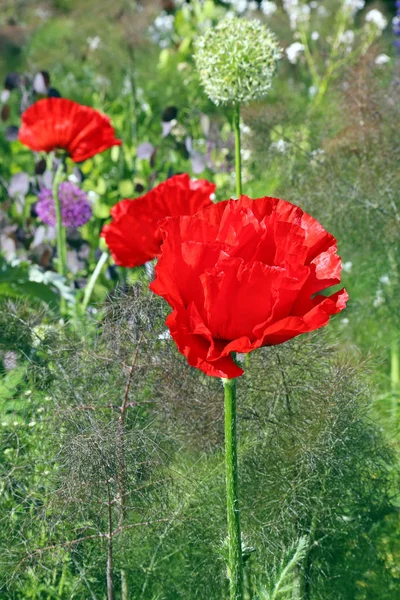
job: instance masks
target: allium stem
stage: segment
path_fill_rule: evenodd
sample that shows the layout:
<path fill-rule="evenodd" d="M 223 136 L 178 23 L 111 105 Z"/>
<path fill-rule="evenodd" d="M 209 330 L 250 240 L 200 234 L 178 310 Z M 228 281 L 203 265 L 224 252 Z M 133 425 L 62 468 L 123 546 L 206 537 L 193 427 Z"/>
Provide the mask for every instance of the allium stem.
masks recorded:
<path fill-rule="evenodd" d="M 225 402 L 225 454 L 226 476 L 226 489 L 229 555 L 230 600 L 243 600 L 243 568 L 239 504 L 238 493 L 238 472 L 237 449 L 236 418 L 236 379 L 223 379 Z"/>
<path fill-rule="evenodd" d="M 66 233 L 65 228 L 62 223 L 62 219 L 61 206 L 59 198 L 59 186 L 63 179 L 63 165 L 60 163 L 54 175 L 52 190 L 55 207 L 56 223 L 57 249 L 58 258 L 57 265 L 57 272 L 65 278 L 67 274 L 67 261 L 66 238 Z M 61 298 L 60 305 L 61 313 L 65 312 L 65 300 Z"/>
<path fill-rule="evenodd" d="M 242 192 L 242 184 L 241 161 L 241 145 L 240 122 L 240 105 L 237 101 L 234 108 L 234 117 L 233 124 L 235 136 L 235 165 L 236 187 L 236 195 L 238 199 L 241 196 Z"/>

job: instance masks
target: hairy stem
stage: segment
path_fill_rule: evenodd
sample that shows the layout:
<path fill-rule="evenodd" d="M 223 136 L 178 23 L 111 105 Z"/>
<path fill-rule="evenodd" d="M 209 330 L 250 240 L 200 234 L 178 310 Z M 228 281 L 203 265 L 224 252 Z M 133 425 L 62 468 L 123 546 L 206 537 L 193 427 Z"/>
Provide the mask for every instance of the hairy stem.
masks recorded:
<path fill-rule="evenodd" d="M 108 493 L 108 524 L 107 547 L 107 565 L 106 569 L 107 591 L 107 600 L 114 600 L 113 572 L 113 536 L 112 515 L 112 511 L 111 496 L 110 492 L 109 483 L 107 483 Z"/>
<path fill-rule="evenodd" d="M 242 193 L 242 184 L 241 161 L 241 145 L 240 122 L 240 104 L 236 102 L 234 110 L 234 116 L 233 125 L 235 137 L 235 165 L 236 187 L 236 195 L 239 199 Z"/>
<path fill-rule="evenodd" d="M 241 540 L 240 518 L 238 492 L 238 472 L 237 449 L 236 414 L 236 379 L 223 379 L 225 400 L 225 449 L 226 483 L 227 516 L 228 526 L 229 562 L 230 594 L 230 600 L 243 600 L 243 566 Z"/>
<path fill-rule="evenodd" d="M 129 371 L 124 394 L 121 405 L 118 423 L 118 450 L 119 454 L 118 475 L 118 491 L 120 499 L 120 509 L 118 527 L 123 529 L 126 513 L 126 501 L 127 497 L 126 488 L 126 465 L 125 454 L 126 450 L 125 446 L 126 428 L 126 414 L 128 406 L 129 393 L 132 381 L 133 374 L 137 360 L 140 346 L 143 338 L 143 333 L 141 333 Z M 129 600 L 129 583 L 127 571 L 123 567 L 120 571 L 121 583 L 121 600 Z"/>

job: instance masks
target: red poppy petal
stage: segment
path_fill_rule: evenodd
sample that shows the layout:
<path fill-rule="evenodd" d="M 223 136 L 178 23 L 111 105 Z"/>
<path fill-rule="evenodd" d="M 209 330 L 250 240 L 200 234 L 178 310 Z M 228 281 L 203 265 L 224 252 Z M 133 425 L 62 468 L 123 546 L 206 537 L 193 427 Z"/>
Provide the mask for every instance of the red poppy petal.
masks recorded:
<path fill-rule="evenodd" d="M 149 218 L 148 214 L 142 214 L 139 221 L 133 207 L 135 200 L 123 200 L 113 207 L 112 212 L 114 219 L 111 223 L 103 227 L 101 235 L 105 240 L 114 260 L 118 265 L 132 268 L 143 264 L 152 259 L 158 254 L 161 240 L 157 240 L 154 231 L 154 222 Z"/>
<path fill-rule="evenodd" d="M 230 379 L 242 375 L 244 371 L 234 362 L 231 356 L 221 358 L 214 361 L 208 361 L 207 356 L 210 345 L 209 341 L 200 335 L 192 333 L 190 326 L 190 319 L 188 313 L 185 309 L 181 308 L 173 311 L 168 317 L 166 321 L 172 336 L 176 343 L 180 352 L 187 358 L 188 364 L 203 371 L 206 375 Z"/>
<path fill-rule="evenodd" d="M 313 301 L 313 308 L 307 312 L 304 316 L 290 316 L 267 327 L 262 336 L 262 345 L 273 345 L 282 343 L 300 334 L 311 332 L 328 324 L 330 316 L 336 314 L 345 308 L 348 298 L 348 294 L 346 290 L 342 289 L 329 297 L 317 296 Z"/>
<path fill-rule="evenodd" d="M 309 269 L 303 266 L 301 270 L 297 270 L 296 276 L 290 276 L 290 270 L 257 262 L 248 264 L 239 258 L 229 258 L 218 262 L 214 268 L 206 270 L 200 277 L 204 292 L 204 312 L 203 316 L 215 338 L 230 340 L 247 336 L 254 341 L 257 339 L 257 326 L 263 323 L 278 319 L 290 313 L 291 308 L 308 276 Z"/>

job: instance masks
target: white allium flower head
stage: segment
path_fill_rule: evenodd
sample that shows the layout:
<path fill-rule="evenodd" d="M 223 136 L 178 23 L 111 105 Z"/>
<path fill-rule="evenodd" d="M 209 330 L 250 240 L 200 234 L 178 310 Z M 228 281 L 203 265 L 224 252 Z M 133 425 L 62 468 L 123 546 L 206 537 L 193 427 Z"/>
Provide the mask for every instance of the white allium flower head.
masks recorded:
<path fill-rule="evenodd" d="M 281 50 L 274 34 L 258 20 L 248 20 L 243 18 L 231 17 L 223 20 L 215 27 L 209 29 L 195 41 L 195 61 L 200 77 L 201 82 L 208 96 L 215 104 L 246 103 L 264 97 L 270 88 L 277 64 L 282 55 Z"/>
<path fill-rule="evenodd" d="M 296 64 L 299 57 L 301 53 L 304 49 L 304 45 L 302 43 L 298 42 L 293 42 L 285 51 L 288 59 L 292 64 Z"/>
<path fill-rule="evenodd" d="M 275 2 L 268 0 L 262 0 L 260 7 L 260 8 L 264 15 L 269 16 L 273 15 L 277 10 L 277 5 Z"/>
<path fill-rule="evenodd" d="M 383 65 L 388 63 L 389 61 L 390 63 L 390 57 L 386 54 L 380 54 L 376 57 L 375 62 L 375 64 L 378 65 Z"/>
<path fill-rule="evenodd" d="M 386 27 L 388 23 L 387 19 L 385 17 L 382 13 L 382 12 L 376 9 L 372 9 L 372 10 L 368 12 L 365 18 L 366 22 L 375 25 L 378 29 L 379 31 L 383 31 Z"/>

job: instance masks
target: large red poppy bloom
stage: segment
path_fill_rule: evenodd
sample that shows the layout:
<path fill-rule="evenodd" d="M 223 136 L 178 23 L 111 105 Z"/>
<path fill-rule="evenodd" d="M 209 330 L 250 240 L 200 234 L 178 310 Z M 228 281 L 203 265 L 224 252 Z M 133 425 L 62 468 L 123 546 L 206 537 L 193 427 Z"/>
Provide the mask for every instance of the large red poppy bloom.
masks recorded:
<path fill-rule="evenodd" d="M 261 346 L 280 344 L 300 334 L 312 331 L 327 324 L 330 316 L 344 309 L 348 296 L 344 289 L 326 297 L 317 293 L 340 282 L 341 260 L 337 253 L 336 240 L 313 218 L 296 206 L 283 200 L 267 197 L 253 200 L 243 195 L 239 200 L 224 201 L 204 209 L 192 217 L 170 218 L 161 223 L 164 239 L 154 281 L 150 287 L 155 293 L 164 297 L 173 309 L 166 322 L 179 349 L 186 357 L 190 365 L 197 367 L 208 375 L 229 378 L 240 376 L 244 372 L 231 357 L 232 352 L 247 353 Z"/>
<path fill-rule="evenodd" d="M 68 99 L 60 98 L 49 98 L 39 100 L 29 107 L 22 115 L 22 122 L 19 132 L 19 140 L 34 151 L 50 152 L 56 149 L 63 149 L 67 151 L 74 162 L 81 162 L 115 145 L 121 145 L 121 140 L 116 139 L 114 130 L 108 117 L 90 107 L 81 105 Z"/>
<path fill-rule="evenodd" d="M 215 185 L 205 180 L 191 180 L 188 174 L 174 176 L 162 183 L 146 194 L 136 199 L 126 199 L 119 202 L 112 208 L 111 213 L 113 220 L 109 225 L 104 226 L 101 235 L 105 240 L 116 263 L 121 266 L 134 267 L 141 265 L 159 255 L 162 241 L 162 234 L 158 227 L 159 220 L 169 216 L 192 215 L 204 207 L 212 204 L 210 197 L 215 190 Z"/>

